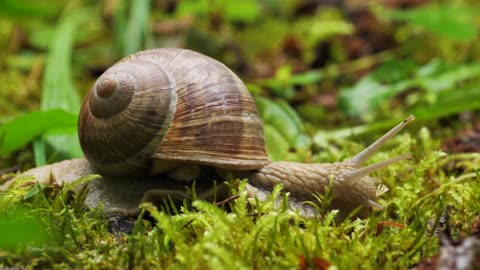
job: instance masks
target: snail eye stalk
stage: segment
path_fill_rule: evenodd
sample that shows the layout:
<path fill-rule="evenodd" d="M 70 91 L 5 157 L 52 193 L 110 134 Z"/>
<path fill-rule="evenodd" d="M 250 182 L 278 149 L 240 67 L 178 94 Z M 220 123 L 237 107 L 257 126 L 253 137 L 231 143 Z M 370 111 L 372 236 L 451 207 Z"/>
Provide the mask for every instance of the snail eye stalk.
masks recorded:
<path fill-rule="evenodd" d="M 414 120 L 415 120 L 415 116 L 411 115 L 390 130 L 380 138 L 365 149 L 354 157 L 349 160 L 348 162 L 355 167 L 360 168 L 363 163 L 367 160 L 374 154 L 388 141 L 393 137 L 408 124 Z"/>

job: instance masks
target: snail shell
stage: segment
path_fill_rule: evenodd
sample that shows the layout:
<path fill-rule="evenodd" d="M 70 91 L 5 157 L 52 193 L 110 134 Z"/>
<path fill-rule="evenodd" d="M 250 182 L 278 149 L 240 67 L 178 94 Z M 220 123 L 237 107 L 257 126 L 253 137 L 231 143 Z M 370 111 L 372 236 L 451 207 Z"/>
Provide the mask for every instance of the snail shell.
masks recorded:
<path fill-rule="evenodd" d="M 189 50 L 169 48 L 143 51 L 126 57 L 107 70 L 94 84 L 81 109 L 79 124 L 79 137 L 82 148 L 87 158 L 95 168 L 106 174 L 122 174 L 138 171 L 149 166 L 152 159 L 171 160 L 191 162 L 229 169 L 244 170 L 258 169 L 269 163 L 264 138 L 263 125 L 252 97 L 241 80 L 223 64 L 209 57 Z"/>

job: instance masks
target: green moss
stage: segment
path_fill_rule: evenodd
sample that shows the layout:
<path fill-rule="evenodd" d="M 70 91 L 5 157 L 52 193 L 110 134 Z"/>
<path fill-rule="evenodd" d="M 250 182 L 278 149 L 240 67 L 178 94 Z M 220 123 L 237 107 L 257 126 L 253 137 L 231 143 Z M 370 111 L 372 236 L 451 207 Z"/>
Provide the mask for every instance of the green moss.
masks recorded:
<path fill-rule="evenodd" d="M 335 223 L 335 211 L 328 212 L 320 219 L 305 219 L 285 206 L 275 208 L 274 199 L 283 196 L 280 187 L 276 189 L 272 198 L 264 203 L 246 198 L 245 181 L 235 191 L 240 197 L 223 207 L 209 202 L 197 201 L 169 211 L 179 213 L 171 215 L 149 204 L 144 204 L 142 216 L 150 215 L 150 219 L 137 218 L 132 235 L 109 232 L 107 219 L 101 209 L 90 211 L 83 207 L 84 191 L 75 196 L 71 187 L 46 187 L 29 197 L 24 196 L 36 186 L 25 186 L 25 182 L 20 182 L 2 196 L 0 217 L 12 216 L 12 209 L 23 208 L 22 215 L 34 217 L 48 237 L 26 241 L 12 247 L 0 247 L 0 267 L 17 266 L 56 268 L 103 268 L 212 269 L 297 269 L 302 261 L 313 267 L 321 258 L 342 269 L 381 269 L 405 268 L 425 258 L 438 253 L 438 237 L 435 232 L 440 228 L 439 221 L 448 205 L 454 235 L 466 234 L 472 229 L 468 226 L 479 212 L 480 186 L 476 172 L 480 155 L 476 154 L 447 155 L 434 148 L 439 144 L 428 136 L 419 142 L 404 135 L 395 139 L 389 144 L 390 150 L 381 153 L 372 158 L 371 163 L 417 148 L 422 148 L 423 152 L 415 157 L 415 161 L 405 162 L 391 166 L 376 174 L 390 190 L 378 201 L 387 208 L 374 212 L 369 219 L 346 221 L 340 224 Z M 454 172 L 448 169 L 452 161 L 456 163 Z M 462 172 L 455 176 L 460 167 Z"/>

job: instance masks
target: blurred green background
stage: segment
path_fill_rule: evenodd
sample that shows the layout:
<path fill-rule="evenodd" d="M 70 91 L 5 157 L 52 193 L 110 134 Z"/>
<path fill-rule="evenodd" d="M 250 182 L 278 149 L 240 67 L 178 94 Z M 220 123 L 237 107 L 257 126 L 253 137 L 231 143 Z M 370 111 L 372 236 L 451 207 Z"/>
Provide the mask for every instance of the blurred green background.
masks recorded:
<path fill-rule="evenodd" d="M 147 208 L 160 225 L 153 229 L 140 218 L 134 235 L 127 239 L 108 232 L 106 219 L 95 211 L 87 211 L 83 206 L 84 192 L 74 197 L 69 186 L 16 183 L 23 191 L 10 190 L 0 195 L 0 264 L 36 268 L 117 268 L 186 267 L 204 269 L 216 264 L 218 269 L 233 268 L 243 262 L 246 267 L 267 268 L 273 266 L 307 269 L 306 259 L 326 258 L 340 269 L 367 269 L 409 266 L 438 252 L 437 232 L 444 217 L 448 226 L 448 209 L 452 206 L 452 229 L 459 235 L 470 235 L 470 227 L 478 229 L 478 155 L 464 152 L 480 152 L 480 44 L 479 39 L 480 5 L 478 0 L 210 0 L 71 0 L 0 0 L 0 187 L 16 176 L 15 172 L 64 159 L 82 156 L 77 137 L 78 112 L 83 98 L 95 81 L 106 69 L 125 56 L 144 49 L 164 47 L 188 48 L 208 55 L 224 63 L 242 78 L 255 98 L 263 120 L 270 159 L 309 162 L 329 162 L 343 160 L 358 152 L 385 131 L 411 114 L 418 118 L 379 153 L 378 161 L 411 151 L 415 160 L 381 172 L 383 183 L 391 189 L 385 200 L 378 201 L 387 207 L 367 220 L 334 225 L 332 212 L 323 219 L 294 223 L 285 209 L 275 213 L 262 206 L 266 214 L 257 216 L 247 208 L 245 198 L 236 201 L 237 220 L 216 206 L 197 201 L 196 210 L 182 209 L 182 215 L 172 216 Z M 387 224 L 401 227 L 389 230 Z"/>
<path fill-rule="evenodd" d="M 411 113 L 417 115 L 417 125 L 426 125 L 437 130 L 435 136 L 452 137 L 459 128 L 470 131 L 480 130 L 478 111 L 480 107 L 480 75 L 478 31 L 480 20 L 480 11 L 476 0 L 380 0 L 376 1 L 304 0 L 247 0 L 237 1 L 203 0 L 176 0 L 34 1 L 0 0 L 0 169 L 25 168 L 82 155 L 76 135 L 76 121 L 82 98 L 101 73 L 124 56 L 143 49 L 163 47 L 179 47 L 192 49 L 222 61 L 242 78 L 255 97 L 264 121 L 269 153 L 272 159 L 310 161 L 323 158 L 318 154 L 331 138 L 341 139 L 352 135 L 359 136 L 388 128 Z"/>

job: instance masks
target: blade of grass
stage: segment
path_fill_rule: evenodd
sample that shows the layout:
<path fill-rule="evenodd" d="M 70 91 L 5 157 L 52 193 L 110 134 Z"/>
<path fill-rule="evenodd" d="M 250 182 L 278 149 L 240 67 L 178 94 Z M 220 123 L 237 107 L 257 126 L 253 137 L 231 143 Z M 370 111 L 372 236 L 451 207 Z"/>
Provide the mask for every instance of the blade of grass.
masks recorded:
<path fill-rule="evenodd" d="M 72 49 L 76 32 L 81 23 L 88 20 L 91 15 L 87 10 L 82 9 L 73 11 L 63 18 L 56 31 L 49 50 L 44 76 L 41 106 L 42 110 L 58 109 L 59 108 L 74 113 L 78 113 L 80 106 L 80 98 L 74 87 L 72 79 L 71 68 Z M 36 140 L 34 143 L 35 156 L 37 165 L 44 165 L 48 156 L 45 150 L 45 145 L 41 144 L 46 143 L 53 148 L 52 151 L 55 154 L 60 154 L 59 158 L 69 158 L 82 156 L 82 152 L 76 135 L 57 135 L 53 136 L 46 136 L 41 140 Z"/>
<path fill-rule="evenodd" d="M 148 32 L 148 22 L 150 11 L 150 0 L 136 0 L 138 1 L 133 1 L 130 10 L 129 18 L 126 27 L 126 31 L 120 33 L 124 33 L 123 40 L 123 51 L 124 55 L 128 55 L 138 51 L 142 49 Z"/>
<path fill-rule="evenodd" d="M 115 48 L 115 52 L 117 56 L 123 56 L 124 40 L 124 33 L 126 33 L 126 27 L 128 18 L 127 13 L 127 4 L 125 0 L 119 0 L 113 8 L 114 10 L 113 23 L 112 27 L 113 27 L 114 38 L 115 42 L 114 44 Z"/>

